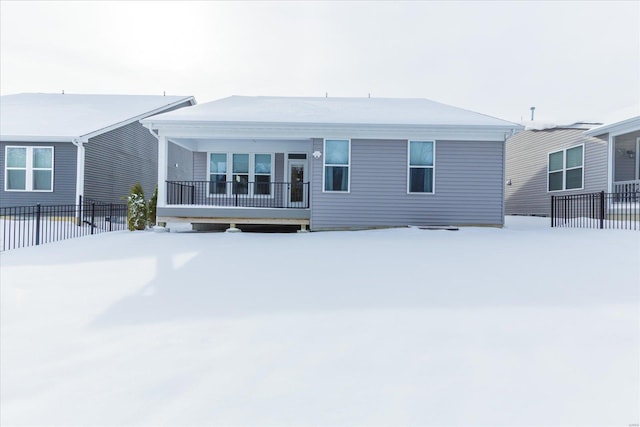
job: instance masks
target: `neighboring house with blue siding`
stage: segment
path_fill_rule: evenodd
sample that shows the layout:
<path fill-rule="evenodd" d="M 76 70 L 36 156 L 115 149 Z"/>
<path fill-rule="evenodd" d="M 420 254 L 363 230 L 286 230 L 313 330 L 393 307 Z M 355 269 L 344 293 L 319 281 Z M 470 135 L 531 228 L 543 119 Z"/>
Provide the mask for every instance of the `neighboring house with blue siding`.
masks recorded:
<path fill-rule="evenodd" d="M 42 204 L 46 205 L 77 204 L 80 196 L 104 202 L 121 203 L 132 185 L 138 182 L 142 184 L 146 195 L 150 196 L 157 182 L 157 139 L 138 122 L 142 118 L 196 104 L 194 98 L 189 96 L 109 95 L 58 94 L 25 93 L 0 97 L 0 207 Z"/>
<path fill-rule="evenodd" d="M 520 130 L 522 126 L 492 117 L 424 99 L 248 97 L 234 96 L 145 119 L 141 122 L 159 137 L 158 173 L 158 222 L 185 221 L 193 224 L 214 223 L 235 226 L 242 224 L 294 224 L 313 230 L 352 229 L 415 225 L 477 225 L 502 226 L 504 222 L 504 168 L 505 140 Z"/>
<path fill-rule="evenodd" d="M 599 192 L 640 193 L 640 162 L 638 155 L 640 148 L 640 115 L 626 120 L 604 125 L 597 123 L 577 123 L 566 126 L 540 126 L 520 132 L 508 141 L 506 147 L 506 189 L 505 210 L 507 215 L 530 215 L 549 216 L 551 208 L 551 197 Z"/>

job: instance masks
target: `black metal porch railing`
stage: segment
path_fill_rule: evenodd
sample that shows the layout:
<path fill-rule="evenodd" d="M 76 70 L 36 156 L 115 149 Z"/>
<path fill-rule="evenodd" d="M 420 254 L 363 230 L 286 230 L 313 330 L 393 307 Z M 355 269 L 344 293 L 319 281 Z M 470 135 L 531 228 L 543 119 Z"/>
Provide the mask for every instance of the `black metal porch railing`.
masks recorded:
<path fill-rule="evenodd" d="M 277 182 L 215 181 L 167 181 L 167 192 L 166 197 L 168 205 L 187 205 L 233 207 L 280 208 L 287 208 L 296 209 L 309 207 L 309 192 L 310 186 L 309 182 L 303 183 Z"/>
<path fill-rule="evenodd" d="M 599 192 L 593 193 L 558 196 L 553 195 L 551 199 L 551 227 L 564 227 L 587 228 L 640 230 L 640 192 L 614 193 Z"/>
<path fill-rule="evenodd" d="M 0 208 L 0 231 L 1 251 L 31 246 L 78 237 L 112 231 L 127 229 L 127 204 L 109 204 L 86 200 L 76 205 L 27 206 L 5 207 Z"/>

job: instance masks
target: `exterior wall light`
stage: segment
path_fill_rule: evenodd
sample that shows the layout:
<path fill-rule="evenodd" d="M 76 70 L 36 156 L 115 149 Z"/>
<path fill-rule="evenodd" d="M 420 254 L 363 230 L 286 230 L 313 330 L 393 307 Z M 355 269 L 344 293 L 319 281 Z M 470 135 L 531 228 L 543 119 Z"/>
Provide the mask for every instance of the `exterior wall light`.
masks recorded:
<path fill-rule="evenodd" d="M 319 151 L 314 151 L 312 154 L 312 155 L 314 158 L 315 159 L 319 159 L 322 155 L 323 154 Z"/>

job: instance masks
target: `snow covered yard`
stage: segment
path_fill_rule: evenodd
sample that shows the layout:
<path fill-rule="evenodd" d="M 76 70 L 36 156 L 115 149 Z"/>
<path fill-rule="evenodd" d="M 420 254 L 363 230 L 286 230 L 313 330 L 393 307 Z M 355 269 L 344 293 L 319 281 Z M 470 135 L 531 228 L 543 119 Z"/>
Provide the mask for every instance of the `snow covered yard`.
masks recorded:
<path fill-rule="evenodd" d="M 0 347 L 1 425 L 608 425 L 638 424 L 640 393 L 640 241 L 638 232 L 612 230 L 550 229 L 546 218 L 508 218 L 506 229 L 464 228 L 457 232 L 408 229 L 297 234 L 261 234 L 116 232 L 1 253 Z"/>

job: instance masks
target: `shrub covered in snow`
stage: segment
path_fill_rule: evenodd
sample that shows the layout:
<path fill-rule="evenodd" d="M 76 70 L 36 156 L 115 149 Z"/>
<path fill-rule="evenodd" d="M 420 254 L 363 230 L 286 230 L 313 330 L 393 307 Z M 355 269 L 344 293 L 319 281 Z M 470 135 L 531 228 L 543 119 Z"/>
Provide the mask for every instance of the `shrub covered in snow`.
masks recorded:
<path fill-rule="evenodd" d="M 148 210 L 149 222 L 152 226 L 156 224 L 156 211 L 157 203 L 158 191 L 158 187 L 156 186 L 153 194 L 150 200 L 149 201 L 149 206 Z"/>
<path fill-rule="evenodd" d="M 131 189 L 127 199 L 128 209 L 128 228 L 130 231 L 137 230 L 144 230 L 147 224 L 148 210 L 142 187 L 140 183 L 136 183 Z"/>

